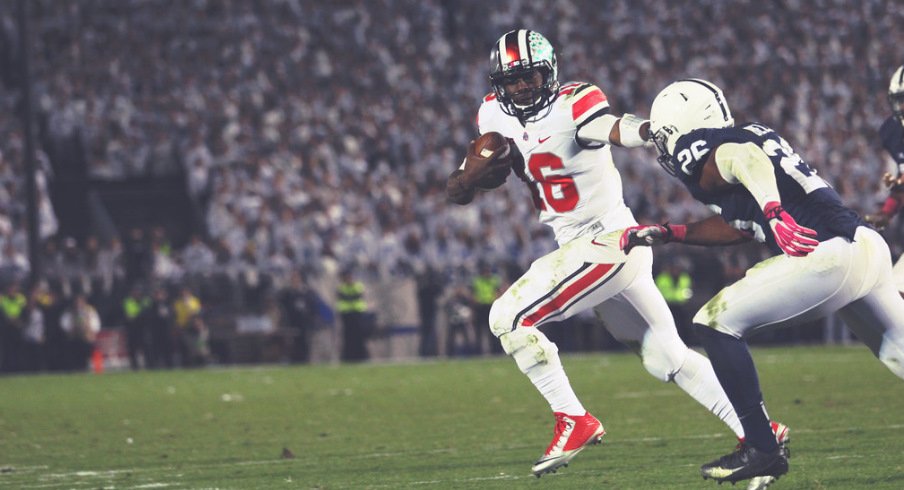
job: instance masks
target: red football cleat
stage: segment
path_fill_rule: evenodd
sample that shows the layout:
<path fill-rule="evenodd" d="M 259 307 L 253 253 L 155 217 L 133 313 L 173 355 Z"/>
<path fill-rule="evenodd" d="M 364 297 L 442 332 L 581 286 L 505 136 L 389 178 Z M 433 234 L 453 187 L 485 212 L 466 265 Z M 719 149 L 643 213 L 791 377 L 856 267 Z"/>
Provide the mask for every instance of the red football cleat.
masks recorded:
<path fill-rule="evenodd" d="M 600 443 L 605 431 L 599 420 L 588 412 L 581 416 L 572 416 L 559 412 L 555 412 L 556 424 L 554 428 L 554 437 L 542 457 L 532 466 L 532 473 L 539 478 L 543 474 L 556 471 L 560 467 L 565 466 L 582 450 L 587 446 Z"/>

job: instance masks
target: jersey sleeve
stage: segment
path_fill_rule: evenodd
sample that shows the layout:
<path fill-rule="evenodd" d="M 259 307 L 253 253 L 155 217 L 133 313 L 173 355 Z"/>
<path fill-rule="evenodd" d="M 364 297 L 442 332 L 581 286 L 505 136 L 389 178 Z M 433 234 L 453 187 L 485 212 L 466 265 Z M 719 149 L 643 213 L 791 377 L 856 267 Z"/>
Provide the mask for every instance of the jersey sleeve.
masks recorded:
<path fill-rule="evenodd" d="M 685 181 L 698 182 L 704 165 L 710 157 L 711 152 L 724 143 L 742 143 L 753 142 L 759 145 L 759 136 L 745 128 L 736 127 L 713 129 L 699 129 L 691 132 L 679 138 L 674 149 L 672 157 L 680 179 Z M 758 126 L 762 132 L 772 130 L 763 126 Z"/>
<path fill-rule="evenodd" d="M 592 119 L 608 112 L 609 104 L 606 96 L 601 89 L 594 85 L 587 83 L 581 84 L 567 85 L 562 88 L 562 94 L 569 97 L 573 122 L 578 127 Z"/>
<path fill-rule="evenodd" d="M 487 128 L 491 119 L 489 112 L 489 108 L 494 104 L 496 104 L 496 95 L 491 92 L 484 97 L 475 117 L 475 124 L 480 135 L 484 134 L 486 132 L 491 130 Z"/>
<path fill-rule="evenodd" d="M 895 162 L 897 167 L 899 176 L 904 174 L 904 128 L 895 117 L 888 117 L 880 128 L 879 133 L 882 144 L 885 149 Z"/>

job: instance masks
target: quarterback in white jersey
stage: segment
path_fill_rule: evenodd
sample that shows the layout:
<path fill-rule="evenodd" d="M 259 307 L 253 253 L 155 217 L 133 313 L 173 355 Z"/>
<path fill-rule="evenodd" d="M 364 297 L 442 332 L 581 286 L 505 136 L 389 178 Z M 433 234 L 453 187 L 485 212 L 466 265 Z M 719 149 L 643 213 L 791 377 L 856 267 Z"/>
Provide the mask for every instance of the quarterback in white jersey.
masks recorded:
<path fill-rule="evenodd" d="M 649 122 L 627 113 L 619 118 L 609 114 L 609 105 L 604 91 L 590 83 L 558 84 L 555 54 L 549 42 L 537 32 L 521 29 L 504 34 L 491 51 L 491 82 L 495 92 L 485 97 L 478 114 L 479 133 L 499 132 L 509 140 L 509 146 L 483 155 L 472 146 L 463 164 L 449 176 L 446 189 L 448 200 L 460 204 L 471 203 L 482 179 L 512 162 L 503 158 L 515 144 L 524 161 L 516 159 L 514 173 L 528 186 L 541 221 L 554 229 L 559 248 L 536 261 L 492 306 L 489 321 L 491 331 L 498 337 L 504 349 L 547 400 L 557 420 L 553 440 L 531 470 L 537 477 L 565 465 L 587 445 L 599 442 L 604 433 L 601 423 L 581 405 L 564 371 L 556 347 L 537 327 L 572 316 L 591 307 L 615 338 L 638 350 L 645 368 L 661 381 L 673 381 L 724 421 L 741 438 L 744 432 L 707 359 L 686 346 L 678 335 L 671 312 L 652 279 L 652 253 L 626 255 L 618 247 L 619 231 L 637 224 L 623 200 L 621 179 L 611 157 L 610 144 L 633 147 L 645 144 Z M 786 438 L 787 427 L 776 425 L 782 439 Z"/>
<path fill-rule="evenodd" d="M 609 106 L 606 96 L 598 87 L 588 83 L 570 83 L 561 87 L 544 117 L 521 124 L 518 118 L 504 112 L 496 94 L 486 96 L 478 112 L 478 130 L 482 134 L 492 131 L 500 133 L 514 142 L 524 157 L 525 165 L 523 169 L 515 169 L 516 174 L 529 186 L 541 222 L 551 227 L 560 246 L 589 232 L 596 234 L 628 227 L 636 223 L 631 212 L 624 203 L 620 176 L 614 165 L 609 145 L 591 143 L 582 147 L 576 138 L 577 128 L 608 111 Z"/>

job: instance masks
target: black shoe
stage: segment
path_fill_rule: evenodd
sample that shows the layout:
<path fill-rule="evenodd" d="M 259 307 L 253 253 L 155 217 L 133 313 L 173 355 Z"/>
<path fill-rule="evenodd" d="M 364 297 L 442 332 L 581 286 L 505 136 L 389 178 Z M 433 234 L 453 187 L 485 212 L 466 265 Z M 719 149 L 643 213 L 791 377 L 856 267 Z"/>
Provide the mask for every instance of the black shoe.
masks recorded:
<path fill-rule="evenodd" d="M 735 482 L 761 476 L 771 476 L 776 478 L 788 472 L 788 461 L 784 451 L 780 448 L 770 453 L 758 450 L 746 444 L 742 444 L 736 451 L 711 462 L 701 466 L 701 473 L 704 479 L 712 478 L 718 482 Z"/>

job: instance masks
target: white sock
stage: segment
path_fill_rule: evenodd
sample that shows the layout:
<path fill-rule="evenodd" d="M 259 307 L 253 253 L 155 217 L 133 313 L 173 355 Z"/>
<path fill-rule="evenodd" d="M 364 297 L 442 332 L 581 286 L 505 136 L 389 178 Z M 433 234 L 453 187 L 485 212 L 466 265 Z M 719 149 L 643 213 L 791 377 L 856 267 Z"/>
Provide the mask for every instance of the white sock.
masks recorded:
<path fill-rule="evenodd" d="M 587 412 L 578 399 L 571 386 L 568 378 L 561 364 L 555 363 L 553 364 L 540 364 L 533 367 L 526 373 L 528 377 L 541 394 L 547 401 L 553 411 L 575 416 L 582 416 Z"/>
<path fill-rule="evenodd" d="M 708 359 L 695 351 L 688 349 L 688 357 L 674 378 L 675 383 L 697 401 L 726 423 L 733 432 L 740 438 L 744 436 L 743 428 L 732 406 L 718 380 Z"/>

